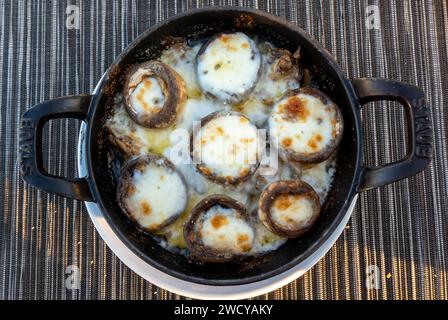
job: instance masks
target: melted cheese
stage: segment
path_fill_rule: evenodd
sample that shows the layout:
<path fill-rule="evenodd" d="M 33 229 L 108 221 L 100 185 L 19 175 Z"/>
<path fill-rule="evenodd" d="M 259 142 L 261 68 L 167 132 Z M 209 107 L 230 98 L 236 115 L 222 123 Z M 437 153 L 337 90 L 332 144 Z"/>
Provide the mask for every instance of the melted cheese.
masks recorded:
<path fill-rule="evenodd" d="M 253 241 L 255 236 L 253 228 L 244 220 L 237 217 L 237 213 L 235 209 L 228 208 L 224 208 L 218 205 L 215 205 L 206 211 L 203 217 L 202 224 L 200 224 L 200 230 L 196 230 L 200 235 L 202 242 L 207 246 L 215 249 L 229 251 L 238 254 L 242 254 L 251 250 Z"/>
<path fill-rule="evenodd" d="M 136 170 L 131 178 L 132 190 L 127 196 L 125 201 L 130 214 L 142 228 L 150 230 L 155 230 L 165 221 L 181 213 L 184 209 L 187 203 L 187 190 L 179 174 L 173 170 L 163 167 L 150 164 L 145 167 L 142 171 Z"/>
<path fill-rule="evenodd" d="M 270 209 L 271 219 L 278 225 L 286 229 L 298 229 L 309 224 L 309 222 L 314 215 L 315 209 L 315 205 L 312 200 L 302 195 L 295 195 L 288 194 L 284 195 L 279 195 L 274 201 Z"/>
<path fill-rule="evenodd" d="M 322 205 L 325 200 L 331 187 L 332 183 L 334 179 L 334 175 L 336 171 L 335 167 L 336 165 L 336 158 L 337 157 L 333 156 L 325 161 L 317 164 L 302 166 L 302 172 L 300 178 L 303 181 L 309 184 L 316 192 L 319 195 Z"/>
<path fill-rule="evenodd" d="M 130 96 L 130 101 L 133 109 L 137 114 L 144 113 L 152 113 L 157 112 L 163 107 L 165 102 L 165 98 L 161 87 L 158 80 L 153 77 L 147 77 L 142 80 L 132 92 Z"/>
<path fill-rule="evenodd" d="M 269 230 L 257 219 L 254 226 L 255 232 L 255 236 L 254 243 L 251 250 L 252 255 L 256 255 L 266 253 L 277 249 L 287 241 L 287 238 L 281 237 L 273 233 Z"/>
<path fill-rule="evenodd" d="M 193 47 L 190 47 L 182 43 L 183 44 L 177 44 L 170 48 L 164 50 L 160 58 L 161 61 L 166 64 L 173 68 L 183 79 L 185 84 L 188 98 L 198 99 L 198 98 L 202 97 L 202 93 L 198 85 L 196 80 L 194 64 L 196 57 L 197 53 L 202 45 L 199 44 Z"/>
<path fill-rule="evenodd" d="M 222 110 L 221 106 L 207 99 L 203 98 L 195 99 L 197 98 L 191 98 L 193 99 L 188 99 L 181 113 L 179 121 L 176 127 L 185 129 L 189 131 L 192 129 L 194 121 L 198 121 L 208 115 L 214 112 Z"/>
<path fill-rule="evenodd" d="M 257 132 L 257 128 L 248 121 L 245 117 L 235 114 L 230 114 L 215 117 L 204 125 L 194 139 L 195 154 L 203 165 L 209 170 L 211 174 L 222 177 L 226 177 L 237 178 L 246 176 L 253 165 L 257 163 L 257 149 L 258 145 Z"/>
<path fill-rule="evenodd" d="M 273 66 L 277 63 L 265 52 L 261 52 L 261 67 L 257 84 L 246 100 L 237 104 L 225 105 L 202 94 L 195 73 L 195 63 L 196 55 L 202 45 L 200 43 L 192 47 L 184 44 L 175 45 L 163 51 L 160 60 L 175 70 L 183 79 L 186 85 L 187 99 L 185 106 L 178 116 L 175 124 L 171 127 L 163 129 L 150 129 L 139 126 L 130 119 L 122 103 L 121 95 L 117 96 L 112 118 L 108 119 L 106 125 L 115 137 L 132 141 L 133 147 L 138 150 L 137 154 L 149 152 L 161 153 L 171 160 L 170 154 L 174 141 L 170 139 L 170 134 L 177 128 L 191 130 L 193 121 L 198 120 L 216 111 L 225 110 L 234 110 L 247 116 L 252 123 L 259 127 L 265 126 L 273 107 L 289 89 L 295 89 L 299 87 L 299 80 L 291 76 L 279 77 L 273 77 Z M 182 163 L 176 163 L 176 167 L 188 185 L 188 204 L 184 212 L 176 221 L 159 232 L 158 240 L 168 249 L 178 252 L 177 248 L 185 249 L 185 243 L 183 237 L 183 224 L 189 216 L 191 210 L 200 200 L 209 195 L 216 194 L 224 194 L 244 204 L 251 212 L 257 208 L 258 195 L 262 190 L 254 190 L 254 178 L 235 187 L 227 187 L 211 182 L 199 173 L 191 162 Z M 333 178 L 335 158 L 323 163 L 303 168 L 300 178 L 311 185 L 320 196 L 321 202 L 325 200 Z M 249 254 L 255 255 L 265 253 L 276 249 L 288 240 L 278 236 L 265 228 L 256 218 L 254 224 L 255 234 L 253 244 Z M 280 179 L 291 179 L 291 167 L 280 160 L 278 172 L 271 176 L 264 176 L 268 183 Z"/>
<path fill-rule="evenodd" d="M 324 150 L 335 138 L 334 134 L 337 124 L 337 114 L 334 107 L 323 104 L 320 100 L 313 96 L 307 94 L 299 93 L 299 94 L 282 100 L 274 106 L 269 122 L 270 129 L 275 131 L 273 138 L 275 144 L 283 149 L 290 150 L 298 154 L 313 154 Z"/>
<path fill-rule="evenodd" d="M 172 127 L 161 129 L 152 129 L 143 127 L 134 122 L 129 116 L 120 98 L 118 99 L 114 111 L 114 116 L 107 121 L 106 125 L 113 135 L 118 139 L 125 139 L 132 142 L 132 146 L 135 151 L 131 154 L 135 155 L 144 154 L 148 152 L 162 153 L 171 145 L 170 136 L 173 129 Z"/>
<path fill-rule="evenodd" d="M 197 65 L 197 77 L 199 84 L 203 91 L 212 95 L 220 101 L 227 103 L 240 101 L 243 96 L 255 86 L 258 78 L 261 61 L 259 50 L 253 40 L 242 33 L 238 32 L 230 34 L 223 34 L 211 41 L 202 53 L 198 56 Z"/>
<path fill-rule="evenodd" d="M 273 72 L 273 65 L 276 62 L 269 58 L 267 52 L 262 55 L 262 65 L 259 79 L 255 88 L 248 99 L 234 106 L 235 110 L 244 114 L 258 127 L 260 127 L 264 125 L 268 119 L 273 105 L 276 102 L 289 90 L 297 89 L 300 85 L 298 79 L 288 75 L 281 77 L 274 77 Z"/>

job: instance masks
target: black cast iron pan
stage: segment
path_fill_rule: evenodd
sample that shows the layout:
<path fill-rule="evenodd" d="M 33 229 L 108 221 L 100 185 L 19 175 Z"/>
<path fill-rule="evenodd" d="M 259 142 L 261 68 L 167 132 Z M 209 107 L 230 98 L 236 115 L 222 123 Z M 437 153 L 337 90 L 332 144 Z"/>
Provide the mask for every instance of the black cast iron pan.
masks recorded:
<path fill-rule="evenodd" d="M 339 225 L 356 193 L 381 186 L 416 174 L 427 167 L 432 157 L 432 132 L 428 109 L 423 92 L 417 87 L 395 81 L 380 79 L 362 79 L 348 80 L 328 52 L 300 28 L 280 18 L 256 10 L 229 8 L 209 8 L 185 13 L 164 21 L 146 31 L 125 49 L 110 67 L 98 86 L 98 94 L 63 97 L 44 102 L 31 108 L 23 115 L 20 133 L 20 168 L 22 176 L 29 184 L 46 191 L 85 201 L 93 201 L 98 204 L 114 231 L 129 248 L 149 264 L 168 274 L 187 281 L 212 285 L 239 285 L 262 280 L 281 273 L 298 264 L 317 251 Z M 130 65 L 157 57 L 170 37 L 186 37 L 191 41 L 205 38 L 217 33 L 231 30 L 239 30 L 251 35 L 261 36 L 279 46 L 294 51 L 300 46 L 302 54 L 302 63 L 311 70 L 320 89 L 333 99 L 341 108 L 345 124 L 345 131 L 339 148 L 335 183 L 323 208 L 319 219 L 314 228 L 303 237 L 291 240 L 278 250 L 267 255 L 241 264 L 193 264 L 181 255 L 171 253 L 159 246 L 152 238 L 142 235 L 126 218 L 117 205 L 113 178 L 108 168 L 104 143 L 101 139 L 104 121 L 110 111 L 112 98 L 122 87 L 121 76 Z M 363 165 L 363 133 L 360 112 L 362 104 L 377 100 L 397 100 L 405 110 L 408 133 L 408 154 L 403 160 L 380 167 L 368 168 Z M 86 145 L 88 177 L 73 179 L 53 176 L 44 171 L 42 161 L 42 130 L 44 123 L 52 119 L 69 117 L 81 119 L 87 123 Z"/>

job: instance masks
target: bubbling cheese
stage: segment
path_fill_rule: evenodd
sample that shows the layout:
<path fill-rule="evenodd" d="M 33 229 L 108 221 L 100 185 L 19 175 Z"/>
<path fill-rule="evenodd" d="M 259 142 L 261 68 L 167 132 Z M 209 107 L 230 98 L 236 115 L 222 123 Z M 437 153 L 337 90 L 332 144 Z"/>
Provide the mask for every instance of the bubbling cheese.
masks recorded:
<path fill-rule="evenodd" d="M 312 200 L 303 195 L 293 194 L 284 194 L 278 196 L 274 201 L 270 209 L 271 218 L 274 223 L 286 229 L 299 229 L 304 226 L 306 226 L 314 215 L 316 210 L 316 205 Z"/>
<path fill-rule="evenodd" d="M 164 105 L 165 101 L 165 97 L 159 82 L 156 78 L 152 77 L 145 77 L 137 86 L 132 92 L 130 98 L 131 103 L 132 107 L 137 114 L 143 113 L 147 113 L 158 112 Z"/>
<path fill-rule="evenodd" d="M 180 214 L 186 206 L 188 197 L 186 187 L 182 179 L 178 173 L 171 169 L 153 164 L 148 164 L 141 170 L 136 169 L 134 172 L 130 182 L 131 187 L 129 192 L 126 193 L 124 201 L 128 212 L 135 221 L 144 229 L 151 231 L 158 229 L 163 223 Z"/>
<path fill-rule="evenodd" d="M 258 145 L 257 128 L 245 117 L 241 115 L 233 113 L 218 115 L 206 123 L 201 127 L 200 131 L 195 134 L 194 141 L 194 153 L 200 161 L 201 165 L 205 167 L 207 171 L 206 175 L 212 175 L 227 178 L 239 178 L 247 176 L 253 166 L 258 162 L 257 155 Z"/>
<path fill-rule="evenodd" d="M 309 94 L 300 93 L 295 95 L 284 98 L 274 106 L 269 121 L 270 130 L 273 130 L 273 142 L 279 147 L 297 154 L 304 155 L 314 154 L 325 150 L 336 138 L 336 132 L 338 131 L 337 112 L 336 108 L 330 105 L 325 104 L 319 99 Z"/>
<path fill-rule="evenodd" d="M 215 205 L 206 211 L 202 219 L 202 224 L 198 224 L 197 228 L 201 228 L 195 231 L 199 233 L 199 234 L 204 245 L 211 248 L 222 251 L 231 252 L 237 254 L 241 254 L 249 252 L 251 250 L 255 235 L 253 229 L 244 219 L 238 218 L 238 212 L 232 208 L 225 208 L 219 205 Z"/>
<path fill-rule="evenodd" d="M 225 33 L 218 36 L 210 41 L 202 52 L 200 52 L 197 58 L 197 78 L 202 91 L 208 93 L 222 102 L 227 103 L 232 103 L 240 101 L 255 87 L 258 77 L 261 64 L 261 59 L 259 51 L 254 41 L 244 34 L 240 32 L 226 34 Z"/>

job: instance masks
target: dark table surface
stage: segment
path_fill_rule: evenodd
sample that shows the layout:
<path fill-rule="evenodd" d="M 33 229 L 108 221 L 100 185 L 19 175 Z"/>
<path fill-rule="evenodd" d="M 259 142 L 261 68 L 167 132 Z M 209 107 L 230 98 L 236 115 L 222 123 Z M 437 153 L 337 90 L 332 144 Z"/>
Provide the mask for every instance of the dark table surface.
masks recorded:
<path fill-rule="evenodd" d="M 352 218 L 339 240 L 323 259 L 300 279 L 260 298 L 295 299 L 446 299 L 448 295 L 448 203 L 447 186 L 448 159 L 447 155 L 448 97 L 448 2 L 443 0 L 423 1 L 254 1 L 78 1 L 12 1 L 0 0 L 0 299 L 166 299 L 179 297 L 149 283 L 128 269 L 108 248 L 96 232 L 82 203 L 42 192 L 24 184 L 20 178 L 17 164 L 18 128 L 21 114 L 34 104 L 59 96 L 91 92 L 103 73 L 122 49 L 147 28 L 169 17 L 192 8 L 214 5 L 238 5 L 258 8 L 286 18 L 306 30 L 330 51 L 350 78 L 365 77 L 381 77 L 405 81 L 419 86 L 426 92 L 434 126 L 435 159 L 429 169 L 414 177 L 361 194 Z M 366 129 L 366 164 L 376 165 L 400 159 L 405 153 L 403 112 L 397 103 L 375 103 L 363 109 L 363 119 Z M 77 135 L 80 123 L 73 120 L 58 120 L 50 123 L 45 130 L 47 137 L 44 147 L 45 164 L 53 174 L 76 176 L 75 158 Z M 367 5 L 377 5 L 380 13 L 380 29 L 367 29 L 364 18 Z M 67 5 L 77 5 L 80 10 L 80 29 L 66 29 Z M 80 289 L 66 289 L 67 266 L 78 266 L 80 273 Z M 375 265 L 379 273 L 379 289 L 368 289 L 366 269 Z"/>

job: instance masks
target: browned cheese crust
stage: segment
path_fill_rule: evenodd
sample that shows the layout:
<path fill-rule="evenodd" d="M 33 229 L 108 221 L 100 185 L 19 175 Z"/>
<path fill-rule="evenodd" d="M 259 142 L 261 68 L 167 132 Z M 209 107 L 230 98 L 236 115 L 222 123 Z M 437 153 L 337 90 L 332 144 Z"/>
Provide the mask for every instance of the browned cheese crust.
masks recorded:
<path fill-rule="evenodd" d="M 285 158 L 295 162 L 304 163 L 319 163 L 325 161 L 331 156 L 338 146 L 343 136 L 344 124 L 342 114 L 338 106 L 325 94 L 319 90 L 311 87 L 305 87 L 298 89 L 289 91 L 283 96 L 285 98 L 301 94 L 306 94 L 314 97 L 320 100 L 325 105 L 332 108 L 336 111 L 335 128 L 337 128 L 334 133 L 334 137 L 328 145 L 322 150 L 311 153 L 298 153 L 286 148 L 284 148 L 280 145 L 280 152 Z M 300 106 L 293 106 L 294 109 L 300 108 Z"/>

